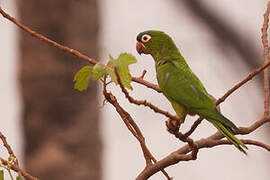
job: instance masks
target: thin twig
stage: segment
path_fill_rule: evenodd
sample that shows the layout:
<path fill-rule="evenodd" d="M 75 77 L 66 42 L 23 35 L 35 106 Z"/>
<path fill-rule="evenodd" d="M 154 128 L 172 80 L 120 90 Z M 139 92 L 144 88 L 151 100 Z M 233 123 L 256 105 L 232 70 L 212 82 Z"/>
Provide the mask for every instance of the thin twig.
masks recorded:
<path fill-rule="evenodd" d="M 8 143 L 5 136 L 0 132 L 0 138 L 2 141 L 4 146 L 8 152 L 10 157 L 14 159 L 15 160 L 15 164 L 19 167 L 19 162 L 13 151 L 11 147 Z"/>
<path fill-rule="evenodd" d="M 106 76 L 104 77 L 103 86 L 103 92 L 105 99 L 113 105 L 121 117 L 123 121 L 128 129 L 139 142 L 140 142 L 143 152 L 146 162 L 146 164 L 151 163 L 151 157 L 152 155 L 148 149 L 145 144 L 145 139 L 143 136 L 141 131 L 137 125 L 131 117 L 128 112 L 125 111 L 119 104 L 116 99 L 112 94 L 107 92 L 106 85 Z"/>
<path fill-rule="evenodd" d="M 183 121 L 178 117 L 173 115 L 168 112 L 161 109 L 154 105 L 149 102 L 148 102 L 145 100 L 137 100 L 130 96 L 128 92 L 125 88 L 122 83 L 118 72 L 116 68 L 115 67 L 115 72 L 117 79 L 118 82 L 120 86 L 122 91 L 125 95 L 125 96 L 129 101 L 131 103 L 139 105 L 143 105 L 150 108 L 151 109 L 155 112 L 162 114 L 168 117 L 168 118 L 181 122 L 179 121 Z"/>
<path fill-rule="evenodd" d="M 143 70 L 142 75 L 140 77 L 142 80 L 147 72 L 146 70 Z"/>
<path fill-rule="evenodd" d="M 8 143 L 5 136 L 0 132 L 0 138 L 2 141 L 4 146 L 8 152 L 11 158 L 12 157 L 16 158 L 16 157 L 11 147 Z"/>
<path fill-rule="evenodd" d="M 268 38 L 268 32 L 267 34 L 269 20 L 270 8 L 270 2 L 268 2 L 267 7 L 267 9 L 264 15 L 264 21 L 262 29 L 262 42 L 264 49 L 264 62 L 265 64 L 270 61 L 269 56 L 269 50 L 268 41 L 267 36 Z M 269 115 L 269 73 L 268 69 L 265 69 L 264 72 L 264 90 L 265 94 L 264 105 L 264 113 L 265 115 Z"/>
<path fill-rule="evenodd" d="M 193 124 L 188 132 L 184 133 L 183 135 L 186 137 L 190 136 L 195 130 L 202 121 L 204 118 L 200 117 L 193 123 Z"/>
<path fill-rule="evenodd" d="M 226 98 L 231 95 L 231 94 L 242 86 L 257 75 L 258 74 L 265 69 L 270 65 L 270 61 L 268 61 L 268 62 L 256 69 L 252 72 L 248 74 L 248 76 L 238 83 L 233 87 L 226 92 L 222 97 L 218 99 L 216 103 L 217 105 L 225 101 Z"/>
<path fill-rule="evenodd" d="M 140 77 L 132 77 L 132 81 L 133 81 L 140 84 L 152 89 L 160 93 L 161 93 L 161 91 L 158 85 L 154 84 L 144 80 Z"/>
<path fill-rule="evenodd" d="M 268 151 L 270 151 L 270 146 L 264 143 L 258 141 L 247 139 L 241 139 L 242 142 L 246 144 L 253 145 L 260 147 Z M 216 146 L 217 145 L 229 144 L 232 144 L 232 142 L 228 140 L 219 140 L 215 142 L 212 144 Z"/>
<path fill-rule="evenodd" d="M 0 7 L 0 13 L 6 18 L 15 24 L 23 30 L 28 33 L 32 36 L 33 36 L 52 46 L 53 46 L 61 50 L 69 53 L 74 55 L 79 58 L 84 60 L 93 65 L 94 65 L 98 62 L 97 61 L 83 54 L 78 51 L 62 45 L 46 37 L 41 34 L 34 31 L 28 27 L 24 25 L 18 21 L 13 17 L 8 14 Z"/>
<path fill-rule="evenodd" d="M 144 138 L 141 138 L 136 131 L 136 129 L 138 128 L 139 130 L 138 126 L 136 125 L 137 128 L 134 128 L 134 126 L 133 125 L 136 124 L 129 114 L 129 113 L 124 110 L 117 101 L 117 100 L 113 94 L 106 91 L 106 89 L 104 89 L 103 93 L 107 101 L 111 103 L 115 108 L 118 113 L 121 117 L 127 127 L 131 132 L 135 138 L 139 141 L 140 144 L 146 160 L 146 167 L 152 165 L 151 161 L 149 160 L 153 160 L 154 163 L 157 162 L 157 161 L 146 146 Z M 166 177 L 169 180 L 171 179 L 168 174 L 164 169 L 161 169 L 162 172 Z M 132 122 L 132 124 L 129 123 Z"/>

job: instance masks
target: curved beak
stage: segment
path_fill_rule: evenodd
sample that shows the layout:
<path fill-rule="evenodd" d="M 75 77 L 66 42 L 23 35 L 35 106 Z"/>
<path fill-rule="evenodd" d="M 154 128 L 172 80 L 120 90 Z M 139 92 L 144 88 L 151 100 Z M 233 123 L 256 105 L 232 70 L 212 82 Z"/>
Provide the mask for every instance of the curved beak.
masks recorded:
<path fill-rule="evenodd" d="M 150 54 L 149 53 L 146 48 L 141 42 L 137 42 L 136 44 L 136 48 L 137 52 L 141 55 L 142 53 L 146 54 Z"/>

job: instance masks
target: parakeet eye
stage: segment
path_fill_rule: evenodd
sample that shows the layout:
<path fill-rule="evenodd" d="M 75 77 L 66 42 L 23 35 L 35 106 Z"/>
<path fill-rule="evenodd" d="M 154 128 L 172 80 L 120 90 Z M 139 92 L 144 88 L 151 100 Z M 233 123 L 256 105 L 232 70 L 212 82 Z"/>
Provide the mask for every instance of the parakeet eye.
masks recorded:
<path fill-rule="evenodd" d="M 142 36 L 141 41 L 144 43 L 148 42 L 151 38 L 151 36 L 147 34 L 146 34 Z"/>

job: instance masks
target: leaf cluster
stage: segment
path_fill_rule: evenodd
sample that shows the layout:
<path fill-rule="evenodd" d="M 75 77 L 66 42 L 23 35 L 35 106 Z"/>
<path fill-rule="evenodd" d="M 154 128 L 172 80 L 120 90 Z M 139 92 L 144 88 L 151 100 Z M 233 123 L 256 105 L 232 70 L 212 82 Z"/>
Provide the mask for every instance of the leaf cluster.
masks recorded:
<path fill-rule="evenodd" d="M 114 69 L 116 68 L 119 74 L 122 83 L 125 88 L 132 89 L 131 82 L 131 75 L 128 66 L 137 62 L 136 58 L 132 55 L 127 53 L 121 53 L 117 59 L 114 59 L 110 54 L 109 56 L 109 60 L 107 64 L 97 63 L 96 65 L 92 66 L 85 66 L 78 72 L 76 74 L 74 78 L 74 88 L 80 91 L 86 90 L 88 86 L 88 82 L 91 77 L 92 77 L 96 80 L 103 80 L 102 77 L 109 76 L 111 80 L 110 82 L 114 82 L 117 86 L 119 84 L 118 83 L 116 75 Z"/>

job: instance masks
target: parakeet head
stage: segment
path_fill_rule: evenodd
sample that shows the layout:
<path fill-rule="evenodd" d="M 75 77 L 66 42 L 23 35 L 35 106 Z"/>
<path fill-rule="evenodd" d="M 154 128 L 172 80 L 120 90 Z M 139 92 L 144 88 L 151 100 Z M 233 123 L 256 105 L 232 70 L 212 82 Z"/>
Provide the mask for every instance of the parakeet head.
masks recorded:
<path fill-rule="evenodd" d="M 168 56 L 170 54 L 175 53 L 179 53 L 179 52 L 173 41 L 168 35 L 161 31 L 151 30 L 149 31 L 145 31 L 138 34 L 137 39 L 136 49 L 139 54 L 151 54 L 154 58 L 156 60 L 160 57 Z"/>

